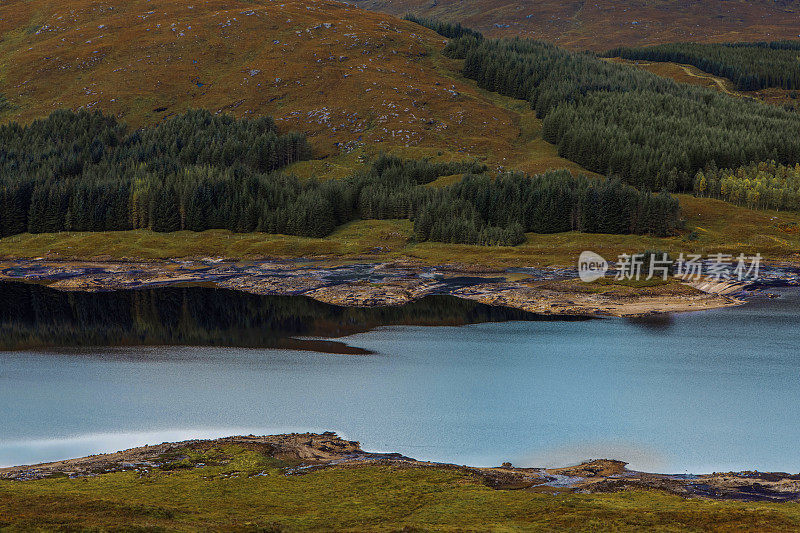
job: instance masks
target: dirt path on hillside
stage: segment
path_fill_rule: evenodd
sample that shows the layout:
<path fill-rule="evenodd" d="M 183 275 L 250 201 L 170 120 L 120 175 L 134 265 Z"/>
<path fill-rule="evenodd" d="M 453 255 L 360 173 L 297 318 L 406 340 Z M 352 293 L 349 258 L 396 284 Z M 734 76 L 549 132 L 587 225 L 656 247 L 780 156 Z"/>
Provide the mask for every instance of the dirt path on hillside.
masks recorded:
<path fill-rule="evenodd" d="M 703 75 L 693 72 L 691 67 L 686 65 L 678 64 L 678 65 L 687 75 L 701 79 L 710 80 L 716 84 L 720 91 L 732 96 L 741 96 L 740 94 L 730 90 L 726 86 L 724 80 L 710 74 L 703 74 Z"/>
<path fill-rule="evenodd" d="M 646 70 L 659 76 L 671 79 L 676 79 L 668 74 L 661 74 L 644 68 L 656 65 L 668 65 L 680 68 L 688 76 L 699 79 L 713 82 L 719 91 L 734 97 L 745 97 L 746 95 L 729 89 L 727 84 L 730 80 L 707 73 L 692 65 L 681 64 L 674 62 L 658 62 L 638 60 L 627 60 L 619 58 L 605 58 L 606 61 L 614 62 L 620 64 L 630 65 L 641 69 Z"/>

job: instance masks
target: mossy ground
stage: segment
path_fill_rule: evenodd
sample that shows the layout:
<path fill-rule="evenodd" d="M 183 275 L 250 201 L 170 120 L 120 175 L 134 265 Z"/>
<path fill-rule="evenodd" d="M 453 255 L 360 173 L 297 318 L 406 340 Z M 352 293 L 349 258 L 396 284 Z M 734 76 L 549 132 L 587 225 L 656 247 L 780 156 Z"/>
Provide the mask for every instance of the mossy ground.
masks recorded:
<path fill-rule="evenodd" d="M 184 460 L 167 469 L 154 468 L 147 473 L 131 471 L 71 479 L 63 477 L 33 481 L 0 481 L 0 528 L 4 531 L 52 530 L 195 531 L 587 531 L 786 531 L 800 529 L 800 505 L 689 500 L 659 492 L 626 492 L 607 494 L 548 494 L 519 490 L 495 490 L 485 486 L 479 477 L 463 470 L 429 467 L 408 468 L 373 465 L 331 467 L 299 475 L 287 475 L 287 464 L 253 451 L 232 446 L 212 449 L 204 453 L 187 453 Z"/>

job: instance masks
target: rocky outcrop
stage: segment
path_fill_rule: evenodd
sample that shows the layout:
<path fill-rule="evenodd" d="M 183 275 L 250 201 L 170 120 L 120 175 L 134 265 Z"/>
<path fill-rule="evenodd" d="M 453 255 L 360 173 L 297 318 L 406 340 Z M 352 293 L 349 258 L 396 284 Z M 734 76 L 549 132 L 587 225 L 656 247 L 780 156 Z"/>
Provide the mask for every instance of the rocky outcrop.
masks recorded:
<path fill-rule="evenodd" d="M 525 269 L 521 272 L 462 270 L 451 266 L 435 267 L 406 263 L 340 264 L 294 261 L 226 262 L 216 261 L 173 261 L 149 263 L 103 262 L 64 262 L 45 260 L 8 260 L 0 263 L 0 279 L 46 283 L 52 288 L 71 291 L 100 291 L 183 285 L 210 285 L 264 295 L 304 295 L 326 303 L 344 306 L 372 307 L 401 305 L 428 295 L 449 295 L 475 300 L 486 304 L 508 306 L 543 315 L 639 316 L 655 313 L 694 311 L 736 305 L 742 302 L 731 296 L 743 287 L 736 285 L 691 286 L 675 280 L 662 285 L 640 287 L 614 283 L 611 279 L 604 284 L 585 284 L 577 280 L 575 271 L 568 269 Z"/>
<path fill-rule="evenodd" d="M 28 466 L 0 468 L 0 479 L 22 481 L 61 476 L 77 477 L 96 476 L 118 471 L 138 471 L 140 475 L 146 475 L 155 469 L 169 471 L 178 468 L 205 468 L 206 463 L 186 463 L 190 453 L 216 450 L 215 459 L 225 465 L 227 446 L 253 451 L 283 462 L 284 475 L 302 475 L 321 468 L 358 468 L 368 465 L 386 465 L 396 469 L 420 468 L 453 469 L 479 477 L 487 486 L 499 490 L 527 490 L 537 492 L 613 492 L 631 490 L 660 490 L 682 496 L 749 501 L 768 501 L 781 502 L 800 501 L 800 474 L 768 473 L 753 471 L 691 475 L 656 474 L 628 470 L 625 462 L 611 459 L 598 459 L 563 468 L 519 468 L 505 462 L 501 467 L 484 468 L 420 461 L 394 453 L 374 453 L 363 451 L 358 442 L 343 439 L 331 432 L 319 433 L 299 433 L 265 436 L 235 436 L 211 440 L 193 440 L 140 447 L 113 453 Z"/>
<path fill-rule="evenodd" d="M 76 477 L 128 470 L 146 470 L 154 468 L 169 468 L 173 463 L 182 460 L 187 450 L 206 450 L 218 446 L 232 445 L 260 452 L 267 456 L 285 461 L 300 462 L 306 465 L 324 464 L 347 457 L 366 455 L 361 450 L 358 442 L 345 440 L 332 433 L 328 432 L 321 434 L 307 433 L 264 436 L 235 436 L 211 440 L 193 440 L 144 446 L 107 454 L 102 454 L 35 465 L 0 468 L 0 479 L 29 480 L 64 475 Z"/>

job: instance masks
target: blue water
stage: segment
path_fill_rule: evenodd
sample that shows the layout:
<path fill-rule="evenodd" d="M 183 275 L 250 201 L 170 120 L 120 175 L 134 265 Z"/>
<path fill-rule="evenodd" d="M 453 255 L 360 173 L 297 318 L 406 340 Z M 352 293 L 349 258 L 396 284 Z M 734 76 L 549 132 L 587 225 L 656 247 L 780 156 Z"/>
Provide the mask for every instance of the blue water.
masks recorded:
<path fill-rule="evenodd" d="M 22 464 L 121 449 L 131 446 L 192 437 L 211 437 L 231 434 L 331 430 L 360 441 L 366 450 L 399 452 L 416 458 L 475 465 L 495 465 L 508 460 L 518 466 L 554 466 L 602 456 L 629 461 L 632 468 L 672 473 L 741 470 L 800 471 L 800 416 L 800 297 L 796 289 L 784 289 L 779 300 L 758 299 L 742 307 L 679 315 L 649 324 L 614 318 L 584 322 L 512 322 L 453 327 L 392 327 L 347 337 L 347 343 L 378 352 L 369 356 L 333 355 L 265 349 L 165 347 L 55 352 L 0 352 L 0 465 Z"/>

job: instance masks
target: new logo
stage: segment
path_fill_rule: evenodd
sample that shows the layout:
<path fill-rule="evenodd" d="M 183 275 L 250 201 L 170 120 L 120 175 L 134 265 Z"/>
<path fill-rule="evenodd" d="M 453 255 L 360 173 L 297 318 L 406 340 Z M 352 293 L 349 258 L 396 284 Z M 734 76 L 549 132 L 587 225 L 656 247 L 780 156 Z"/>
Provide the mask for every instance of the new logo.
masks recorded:
<path fill-rule="evenodd" d="M 589 251 L 585 251 L 580 254 L 578 262 L 578 272 L 580 279 L 584 282 L 591 282 L 599 279 L 605 276 L 608 269 L 608 263 L 603 257 L 596 253 Z"/>

